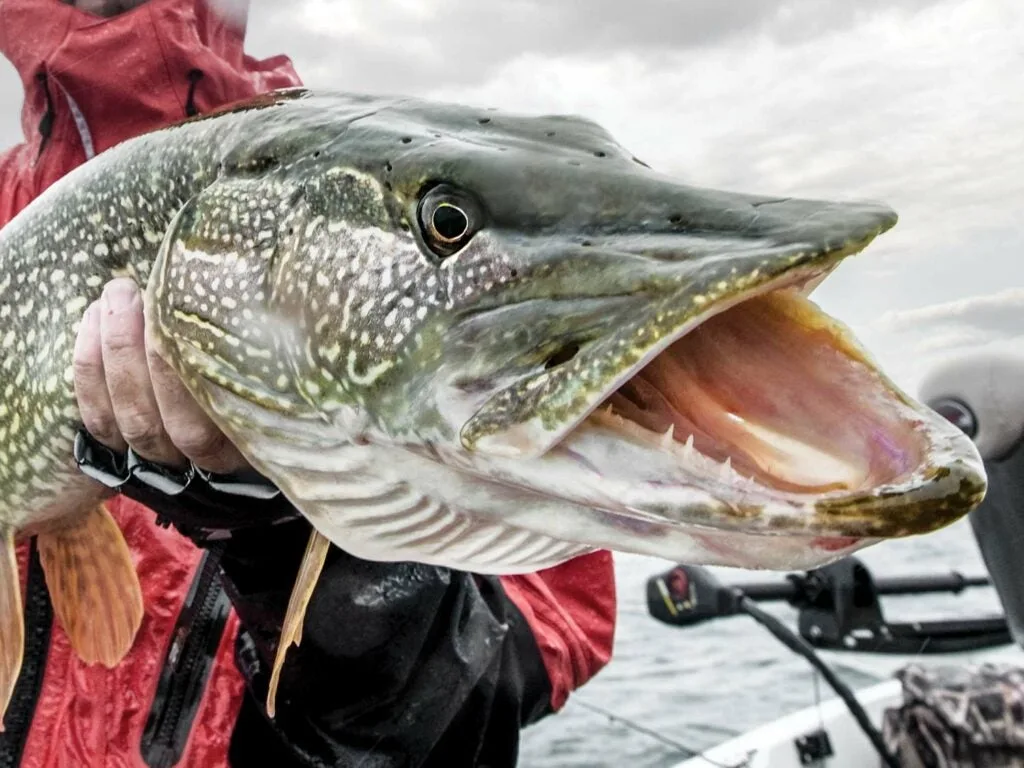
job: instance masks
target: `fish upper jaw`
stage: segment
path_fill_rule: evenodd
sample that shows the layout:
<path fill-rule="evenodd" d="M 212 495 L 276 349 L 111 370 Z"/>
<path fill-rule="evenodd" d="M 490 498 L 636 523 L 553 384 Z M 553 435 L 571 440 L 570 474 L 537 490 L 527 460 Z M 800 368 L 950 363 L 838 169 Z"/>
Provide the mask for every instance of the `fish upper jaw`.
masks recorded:
<path fill-rule="evenodd" d="M 731 307 L 761 293 L 795 285 L 799 289 L 818 283 L 843 259 L 864 249 L 875 237 L 896 224 L 896 214 L 887 206 L 869 203 L 834 203 L 793 199 L 765 199 L 725 192 L 660 186 L 621 223 L 602 215 L 543 238 L 566 243 L 575 237 L 586 249 L 546 251 L 538 281 L 544 289 L 607 300 L 608 295 L 631 296 L 636 304 L 612 308 L 592 326 L 575 337 L 562 333 L 563 346 L 542 366 L 491 397 L 462 427 L 459 435 L 465 450 L 508 456 L 540 456 L 563 438 L 623 382 L 680 338 Z M 685 211 L 685 215 L 668 215 L 672 211 Z"/>
<path fill-rule="evenodd" d="M 626 381 L 675 342 L 720 313 L 755 296 L 787 288 L 806 293 L 824 279 L 846 257 L 863 249 L 877 235 L 877 231 L 832 250 L 808 250 L 805 246 L 754 247 L 749 244 L 733 253 L 732 258 L 706 257 L 681 265 L 674 275 L 659 264 L 654 289 L 625 302 L 603 296 L 600 334 L 589 327 L 579 334 L 582 344 L 567 343 L 568 359 L 554 364 L 515 379 L 510 385 L 487 398 L 459 430 L 464 449 L 490 455 L 521 458 L 541 456 L 559 442 Z"/>

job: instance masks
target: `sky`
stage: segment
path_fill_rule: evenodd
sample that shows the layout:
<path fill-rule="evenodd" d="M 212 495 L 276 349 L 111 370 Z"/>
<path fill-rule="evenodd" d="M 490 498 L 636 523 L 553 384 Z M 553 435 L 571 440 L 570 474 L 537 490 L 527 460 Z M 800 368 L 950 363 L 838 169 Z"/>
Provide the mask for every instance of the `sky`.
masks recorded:
<path fill-rule="evenodd" d="M 406 94 L 532 113 L 576 113 L 598 120 L 635 155 L 689 183 L 747 192 L 833 199 L 874 199 L 892 205 L 902 217 L 897 227 L 838 269 L 814 295 L 829 312 L 848 323 L 895 379 L 911 390 L 930 364 L 969 346 L 1024 351 L 1024 3 L 1014 0 L 714 0 L 503 0 L 297 0 L 288 4 L 255 0 L 250 12 L 249 51 L 257 56 L 288 52 L 308 85 L 323 89 Z M 0 69 L 1 144 L 17 139 L 18 84 L 9 69 Z"/>

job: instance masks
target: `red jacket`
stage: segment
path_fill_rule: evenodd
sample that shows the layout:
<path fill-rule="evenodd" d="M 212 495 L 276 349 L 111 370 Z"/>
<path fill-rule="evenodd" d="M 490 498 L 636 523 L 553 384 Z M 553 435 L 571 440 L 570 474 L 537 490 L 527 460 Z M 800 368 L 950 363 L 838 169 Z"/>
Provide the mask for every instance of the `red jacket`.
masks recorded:
<path fill-rule="evenodd" d="M 26 141 L 0 156 L 0 225 L 7 222 L 49 185 L 89 157 L 134 135 L 240 98 L 301 82 L 288 58 L 280 56 L 258 62 L 243 53 L 244 20 L 232 25 L 214 15 L 201 0 L 153 0 L 117 18 L 98 19 L 55 0 L 0 0 L 0 49 L 18 69 L 26 94 L 21 120 Z M 162 663 L 182 605 L 201 557 L 201 549 L 172 529 L 158 527 L 150 510 L 121 496 L 110 504 L 132 551 L 144 592 L 145 616 L 134 647 L 123 663 L 113 670 L 83 664 L 71 652 L 60 626 L 53 626 L 41 689 L 20 764 L 34 768 L 65 766 L 143 766 L 139 745 Z M 571 690 L 590 679 L 609 659 L 614 631 L 615 598 L 611 554 L 601 551 L 538 574 L 501 579 L 502 587 L 532 629 L 551 683 L 551 707 L 560 708 Z M 210 767 L 227 766 L 227 745 L 239 708 L 244 685 L 233 655 L 239 620 L 231 611 L 180 765 Z"/>

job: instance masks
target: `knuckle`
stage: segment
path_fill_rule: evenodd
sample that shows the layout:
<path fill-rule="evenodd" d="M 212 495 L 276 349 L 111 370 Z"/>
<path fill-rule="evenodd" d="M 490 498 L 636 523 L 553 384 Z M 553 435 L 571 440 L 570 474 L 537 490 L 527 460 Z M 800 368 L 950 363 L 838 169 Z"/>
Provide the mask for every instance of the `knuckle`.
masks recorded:
<path fill-rule="evenodd" d="M 166 432 L 158 417 L 154 414 L 137 411 L 129 411 L 121 413 L 119 420 L 120 430 L 126 442 L 141 454 L 161 454 L 166 452 L 169 442 Z"/>
<path fill-rule="evenodd" d="M 104 376 L 104 369 L 101 359 L 83 350 L 76 350 L 72 362 L 73 378 L 77 389 L 90 388 L 102 383 Z"/>
<path fill-rule="evenodd" d="M 211 462 L 216 462 L 224 452 L 227 444 L 227 439 L 220 431 L 213 427 L 202 425 L 178 425 L 174 430 L 168 424 L 168 431 L 175 446 L 187 457 L 198 465 L 205 466 Z"/>
<path fill-rule="evenodd" d="M 120 439 L 120 431 L 112 413 L 83 410 L 82 415 L 83 425 L 88 433 L 101 443 L 115 449 Z"/>
<path fill-rule="evenodd" d="M 114 323 L 105 327 L 102 336 L 102 343 L 107 352 L 117 357 L 134 354 L 142 348 L 142 339 L 130 323 Z"/>

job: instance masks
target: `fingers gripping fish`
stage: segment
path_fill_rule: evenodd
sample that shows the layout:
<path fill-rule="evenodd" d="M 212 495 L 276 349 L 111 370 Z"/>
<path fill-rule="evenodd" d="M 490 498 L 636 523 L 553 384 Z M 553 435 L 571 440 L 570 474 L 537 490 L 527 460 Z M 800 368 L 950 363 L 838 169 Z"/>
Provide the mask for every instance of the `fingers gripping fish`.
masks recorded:
<path fill-rule="evenodd" d="M 0 564 L 0 701 L 6 703 L 19 670 L 23 630 L 14 549 L 15 535 L 37 535 L 58 616 L 83 658 L 114 664 L 131 645 L 141 614 L 138 586 L 121 535 L 71 460 L 71 442 L 79 422 L 71 375 L 72 342 L 83 311 L 114 275 L 130 275 L 146 288 L 147 332 L 200 404 L 252 464 L 280 487 L 316 530 L 286 621 L 279 655 L 300 636 L 302 615 L 330 542 L 363 559 L 419 562 L 504 575 L 548 567 L 598 547 L 690 562 L 773 569 L 811 568 L 883 539 L 930 532 L 968 513 L 985 493 L 985 472 L 969 439 L 898 389 L 843 327 L 808 300 L 813 287 L 897 220 L 886 206 L 758 197 L 683 186 L 636 160 L 595 124 L 570 117 L 522 117 L 452 105 L 294 90 L 276 94 L 131 140 L 104 153 L 59 181 L 0 232 L 0 525 L 6 549 Z"/>

